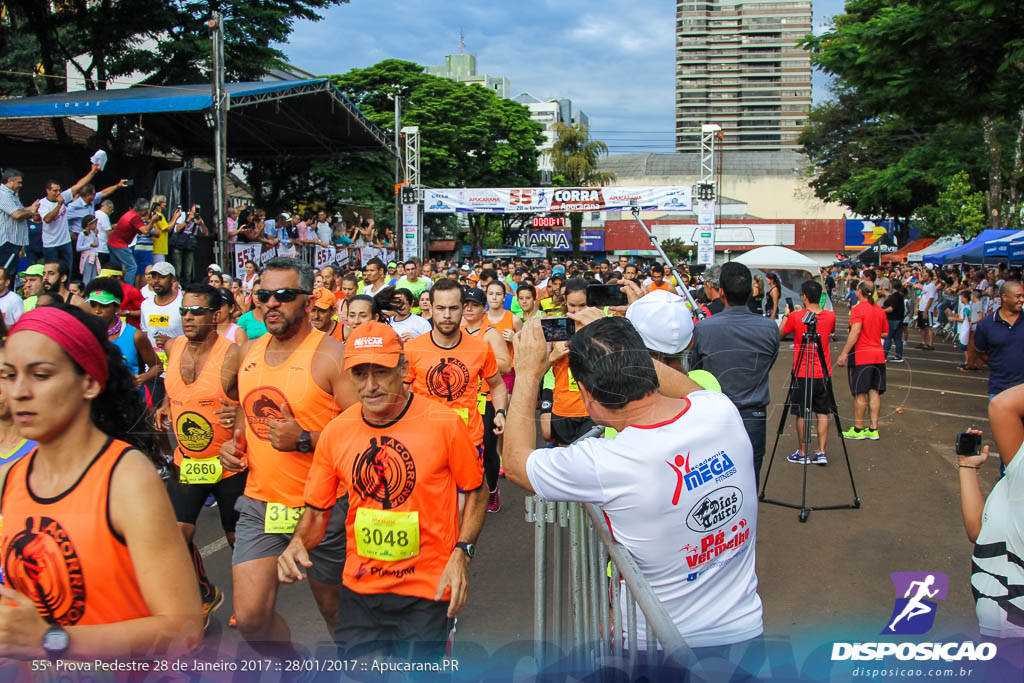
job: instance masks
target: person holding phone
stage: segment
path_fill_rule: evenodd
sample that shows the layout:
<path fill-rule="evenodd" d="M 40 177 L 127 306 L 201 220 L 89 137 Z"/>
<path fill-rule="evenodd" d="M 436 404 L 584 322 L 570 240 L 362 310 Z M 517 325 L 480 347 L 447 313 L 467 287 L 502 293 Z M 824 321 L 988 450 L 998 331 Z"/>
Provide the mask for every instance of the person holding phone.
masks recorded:
<path fill-rule="evenodd" d="M 172 260 L 180 281 L 190 284 L 195 278 L 195 252 L 198 246 L 198 235 L 209 236 L 209 230 L 198 211 L 198 205 L 193 205 L 186 214 L 178 213 L 174 221 L 174 228 L 170 238 L 170 245 L 173 249 Z"/>
<path fill-rule="evenodd" d="M 1024 624 L 1020 618 L 1021 608 L 1012 588 L 1024 584 L 1024 508 L 1019 503 L 1024 487 L 1024 421 L 1024 385 L 1017 385 L 998 394 L 989 404 L 989 418 L 994 438 L 1005 472 L 992 489 L 987 499 L 983 499 L 978 480 L 979 470 L 989 457 L 989 445 L 984 446 L 980 454 L 974 449 L 957 448 L 957 466 L 961 497 L 961 508 L 967 538 L 975 544 L 972 559 L 971 589 L 974 595 L 980 632 L 984 638 L 1024 639 Z M 968 435 L 980 437 L 981 431 L 972 429 L 958 438 L 959 443 Z"/>

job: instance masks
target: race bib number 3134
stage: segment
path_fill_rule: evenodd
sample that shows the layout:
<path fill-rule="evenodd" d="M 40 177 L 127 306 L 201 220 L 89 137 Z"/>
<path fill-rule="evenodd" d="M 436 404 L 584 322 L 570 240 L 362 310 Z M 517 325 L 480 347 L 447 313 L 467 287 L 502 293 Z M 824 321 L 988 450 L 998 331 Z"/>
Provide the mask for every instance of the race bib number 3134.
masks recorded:
<path fill-rule="evenodd" d="M 293 534 L 304 510 L 304 507 L 289 507 L 283 504 L 277 503 L 267 503 L 265 518 L 265 533 L 280 533 Z"/>

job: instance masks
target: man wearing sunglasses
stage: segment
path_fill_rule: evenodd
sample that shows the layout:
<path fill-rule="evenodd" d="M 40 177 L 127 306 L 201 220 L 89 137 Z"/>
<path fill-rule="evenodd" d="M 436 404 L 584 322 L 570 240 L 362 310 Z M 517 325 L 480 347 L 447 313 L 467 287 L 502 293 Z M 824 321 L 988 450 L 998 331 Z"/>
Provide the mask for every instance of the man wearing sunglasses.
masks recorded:
<path fill-rule="evenodd" d="M 167 364 L 167 350 L 172 339 L 183 334 L 181 315 L 179 311 L 182 299 L 173 265 L 168 262 L 162 262 L 152 265 L 150 286 L 155 295 L 143 301 L 141 305 L 141 330 L 145 332 L 156 349 L 157 355 L 165 368 Z M 164 373 L 149 386 L 154 407 L 160 405 L 164 398 Z"/>
<path fill-rule="evenodd" d="M 331 419 L 357 401 L 353 386 L 343 375 L 344 347 L 329 335 L 311 326 L 310 313 L 313 306 L 314 271 L 310 265 L 297 259 L 277 257 L 267 262 L 254 297 L 269 333 L 250 343 L 237 376 L 240 401 L 233 438 L 224 443 L 219 453 L 226 471 L 249 471 L 244 494 L 238 501 L 239 518 L 233 555 L 234 610 L 239 631 L 255 650 L 266 656 L 284 659 L 296 658 L 287 623 L 275 610 L 278 585 L 277 558 L 287 547 L 304 508 L 304 488 L 320 433 Z M 332 634 L 337 626 L 340 585 L 345 559 L 345 523 L 348 499 L 343 495 L 331 511 L 331 520 L 322 543 L 310 552 L 309 584 L 321 614 Z"/>
<path fill-rule="evenodd" d="M 207 627 L 211 614 L 223 603 L 223 594 L 207 577 L 200 554 L 193 543 L 198 518 L 208 497 L 212 495 L 217 502 L 222 526 L 228 543 L 233 547 L 238 514 L 234 506 L 245 487 L 246 472 L 225 472 L 218 458 L 221 445 L 232 437 L 234 413 L 223 422 L 216 412 L 224 402 L 238 405 L 237 377 L 241 356 L 239 348 L 218 333 L 217 313 L 221 302 L 220 293 L 210 285 L 203 283 L 190 285 L 183 294 L 180 312 L 184 335 L 168 342 L 168 360 L 165 379 L 166 394 L 156 413 L 156 429 L 172 431 L 175 436 L 174 465 L 167 486 L 179 527 L 190 550 L 198 579 Z"/>

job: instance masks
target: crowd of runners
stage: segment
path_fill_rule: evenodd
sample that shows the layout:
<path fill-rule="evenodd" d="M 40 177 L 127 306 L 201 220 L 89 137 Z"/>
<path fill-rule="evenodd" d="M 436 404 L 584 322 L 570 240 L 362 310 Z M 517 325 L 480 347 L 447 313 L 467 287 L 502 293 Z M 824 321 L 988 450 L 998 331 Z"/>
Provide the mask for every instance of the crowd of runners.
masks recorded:
<path fill-rule="evenodd" d="M 304 258 L 276 257 L 231 276 L 217 263 L 183 283 L 173 262 L 145 264 L 136 289 L 125 262 L 111 258 L 87 283 L 77 284 L 60 256 L 0 274 L 5 323 L 0 380 L 0 495 L 3 585 L 0 589 L 0 658 L 110 658 L 192 650 L 225 596 L 209 578 L 194 540 L 203 507 L 215 505 L 232 555 L 231 624 L 257 653 L 288 662 L 303 657 L 276 605 L 280 583 L 306 582 L 331 637 L 350 655 L 393 654 L 413 642 L 416 656 L 433 661 L 443 656 L 452 621 L 470 598 L 468 567 L 489 514 L 501 513 L 501 478 L 549 499 L 600 503 L 613 533 L 641 562 L 647 579 L 692 647 L 711 648 L 747 641 L 763 633 L 754 564 L 758 482 L 764 447 L 769 374 L 783 337 L 793 335 L 796 350 L 812 324 L 824 341 L 825 368 L 807 365 L 794 353 L 795 394 L 784 399 L 801 422 L 813 412 L 820 427 L 813 454 L 802 441 L 789 461 L 825 466 L 827 421 L 834 408 L 824 390 L 836 321 L 830 301 L 850 301 L 850 331 L 835 363 L 847 367 L 856 418 L 845 438 L 876 439 L 886 360 L 900 362 L 909 326 L 919 327 L 923 351 L 955 332 L 966 353 L 963 369 L 992 365 L 994 407 L 1012 416 L 1021 363 L 1016 323 L 1023 297 L 1018 272 L 1010 269 L 830 268 L 800 286 L 800 305 L 784 300 L 778 276 L 759 277 L 738 262 L 715 266 L 693 277 L 683 263 L 678 278 L 662 265 L 630 259 L 352 260 L 315 270 Z M 969 489 L 964 518 L 973 536 L 998 534 L 980 520 L 979 495 Z M 624 299 L 607 305 L 593 302 L 596 290 Z M 1004 462 L 1016 436 L 999 434 Z M 670 552 L 657 538 L 686 539 Z M 989 574 L 1012 572 L 989 558 Z M 701 593 L 718 596 L 714 608 L 697 599 Z"/>

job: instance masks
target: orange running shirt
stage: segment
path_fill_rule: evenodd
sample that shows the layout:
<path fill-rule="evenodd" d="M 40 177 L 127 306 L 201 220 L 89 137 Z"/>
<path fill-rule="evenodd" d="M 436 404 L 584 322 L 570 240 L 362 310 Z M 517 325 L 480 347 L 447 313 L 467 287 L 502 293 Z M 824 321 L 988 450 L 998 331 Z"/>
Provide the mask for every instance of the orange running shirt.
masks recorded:
<path fill-rule="evenodd" d="M 587 417 L 588 413 L 584 405 L 578 385 L 569 368 L 568 355 L 554 363 L 552 367 L 555 378 L 555 386 L 553 397 L 552 414 L 562 417 Z"/>
<path fill-rule="evenodd" d="M 38 451 L 20 459 L 11 467 L 0 491 L 0 514 L 3 518 L 3 535 L 0 539 L 0 554 L 7 584 L 33 601 L 40 615 L 49 622 L 64 626 L 108 624 L 152 616 L 141 592 L 130 554 L 124 540 L 111 527 L 109 515 L 109 485 L 114 469 L 132 445 L 110 438 L 77 482 L 65 493 L 50 499 L 39 498 L 31 491 L 29 480 Z"/>
<path fill-rule="evenodd" d="M 320 388 L 313 379 L 311 369 L 314 357 L 324 335 L 321 331 L 313 329 L 285 362 L 277 366 L 269 366 L 265 359 L 265 352 L 273 336 L 268 334 L 256 339 L 247 353 L 239 373 L 239 392 L 246 421 L 247 456 L 249 469 L 245 495 L 258 500 L 283 504 L 289 507 L 302 507 L 305 482 L 313 457 L 313 453 L 284 452 L 274 449 L 269 440 L 269 423 L 282 417 L 281 406 L 286 403 L 302 429 L 312 432 L 321 431 L 327 423 L 341 412 L 332 395 Z"/>
<path fill-rule="evenodd" d="M 493 350 L 487 342 L 462 330 L 458 344 L 450 350 L 437 346 L 431 334 L 423 334 L 405 343 L 404 350 L 410 369 L 405 381 L 412 384 L 412 389 L 415 393 L 444 402 L 463 418 L 469 429 L 474 445 L 483 444 L 483 423 L 477 408 L 477 394 L 482 382 L 487 387 L 487 378 L 497 374 L 498 370 Z"/>
<path fill-rule="evenodd" d="M 656 284 L 652 281 L 649 287 L 649 291 L 660 290 L 667 291 L 672 293 L 676 293 L 674 289 L 670 283 L 664 280 L 660 285 Z"/>
<path fill-rule="evenodd" d="M 231 401 L 224 392 L 221 371 L 227 354 L 233 344 L 222 336 L 218 336 L 199 374 L 191 384 L 186 384 L 181 375 L 181 358 L 188 343 L 186 338 L 180 337 L 174 339 L 169 350 L 165 381 L 165 387 L 171 411 L 171 422 L 178 445 L 174 453 L 174 464 L 180 467 L 183 457 L 199 459 L 216 458 L 219 453 L 221 445 L 232 437 L 232 431 L 222 427 L 214 411 L 222 407 L 220 399 Z M 224 470 L 223 479 L 237 473 Z"/>
<path fill-rule="evenodd" d="M 343 345 L 345 344 L 345 340 L 343 335 L 344 327 L 340 320 L 339 321 L 335 321 L 336 323 L 333 329 L 329 335 Z"/>
<path fill-rule="evenodd" d="M 497 323 L 490 322 L 490 319 L 485 317 L 485 322 L 496 328 L 501 334 L 506 330 L 515 332 L 514 322 L 515 318 L 514 314 L 510 310 L 505 310 L 502 320 Z M 513 344 L 510 342 L 505 342 L 508 348 L 510 359 L 510 361 L 514 363 L 514 355 Z"/>
<path fill-rule="evenodd" d="M 337 500 L 339 485 L 348 490 L 349 506 L 346 522 L 346 558 L 343 580 L 345 587 L 362 594 L 392 593 L 433 600 L 441 576 L 458 539 L 458 487 L 467 492 L 482 486 L 482 472 L 476 449 L 461 418 L 440 403 L 414 394 L 399 418 L 387 426 L 372 426 L 362 418 L 362 405 L 355 404 L 329 423 L 320 436 L 305 490 L 305 504 L 320 510 L 330 510 Z M 407 557 L 414 546 L 412 527 L 419 531 L 419 553 Z M 380 548 L 400 559 L 380 559 L 377 555 Z M 366 513 L 381 515 L 374 521 L 362 521 Z M 412 512 L 418 513 L 416 522 L 408 520 Z M 450 591 L 445 591 L 444 600 L 450 599 Z"/>

